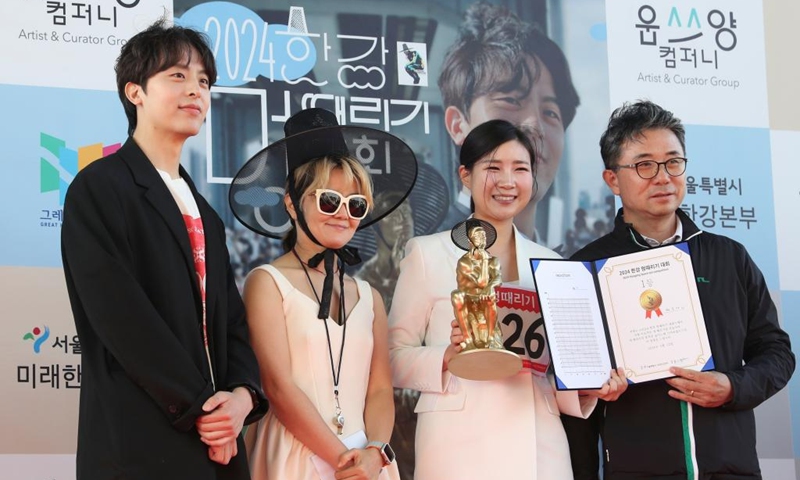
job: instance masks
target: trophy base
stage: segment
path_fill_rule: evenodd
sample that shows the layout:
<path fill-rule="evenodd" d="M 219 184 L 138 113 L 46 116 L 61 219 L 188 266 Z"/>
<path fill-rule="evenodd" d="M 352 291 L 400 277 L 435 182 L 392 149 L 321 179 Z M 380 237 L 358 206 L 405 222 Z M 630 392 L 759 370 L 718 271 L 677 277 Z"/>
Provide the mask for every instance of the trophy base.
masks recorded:
<path fill-rule="evenodd" d="M 448 370 L 458 377 L 470 380 L 497 380 L 512 376 L 519 372 L 522 367 L 522 362 L 519 356 L 507 350 L 501 349 L 488 349 L 484 348 L 465 351 L 458 354 L 451 359 L 448 364 Z"/>

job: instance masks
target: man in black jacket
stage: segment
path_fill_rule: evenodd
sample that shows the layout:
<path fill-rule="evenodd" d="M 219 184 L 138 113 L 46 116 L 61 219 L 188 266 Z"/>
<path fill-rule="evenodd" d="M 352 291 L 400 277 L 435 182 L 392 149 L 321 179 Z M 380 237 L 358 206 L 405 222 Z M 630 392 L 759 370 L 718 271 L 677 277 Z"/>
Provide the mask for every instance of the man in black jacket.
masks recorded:
<path fill-rule="evenodd" d="M 241 433 L 242 425 L 259 419 L 267 409 L 256 358 L 250 346 L 244 306 L 233 279 L 222 221 L 201 195 L 180 163 L 180 153 L 187 138 L 197 134 L 205 119 L 216 74 L 215 61 L 203 35 L 191 29 L 157 23 L 129 39 L 116 62 L 118 91 L 129 121 L 129 138 L 118 151 L 87 166 L 75 177 L 66 196 L 62 234 L 62 257 L 69 296 L 82 350 L 82 380 L 76 465 L 78 480 L 124 479 L 129 480 L 246 480 L 250 478 Z"/>
<path fill-rule="evenodd" d="M 779 326 L 777 312 L 762 274 L 741 244 L 728 238 L 699 230 L 680 208 L 685 194 L 685 146 L 683 125 L 671 113 L 647 100 L 625 105 L 614 112 L 600 142 L 605 169 L 602 176 L 614 194 L 620 196 L 622 204 L 613 231 L 577 252 L 572 259 L 590 260 L 629 253 L 679 241 L 688 241 L 714 360 L 717 371 L 698 372 L 672 367 L 674 378 L 630 386 L 618 401 L 598 406 L 590 420 L 562 417 L 569 439 L 575 479 L 598 479 L 597 438 L 601 434 L 605 480 L 648 479 L 676 479 L 732 480 L 761 478 L 756 449 L 755 419 L 753 409 L 786 385 L 796 367 L 788 336 Z"/>

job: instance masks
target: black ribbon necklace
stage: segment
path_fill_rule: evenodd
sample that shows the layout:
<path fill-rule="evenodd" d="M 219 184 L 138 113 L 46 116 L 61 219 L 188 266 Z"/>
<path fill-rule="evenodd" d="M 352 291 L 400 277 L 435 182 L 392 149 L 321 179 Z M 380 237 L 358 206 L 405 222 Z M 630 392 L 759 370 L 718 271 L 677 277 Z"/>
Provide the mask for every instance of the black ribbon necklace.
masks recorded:
<path fill-rule="evenodd" d="M 344 277 L 344 262 L 340 260 L 339 265 L 340 292 L 339 313 L 338 323 L 343 327 L 338 366 L 334 366 L 333 351 L 327 319 L 327 315 L 323 320 L 325 328 L 334 387 L 335 414 L 333 420 L 334 425 L 336 426 L 338 435 L 342 435 L 345 422 L 345 418 L 342 412 L 339 401 L 339 391 L 338 387 L 341 376 L 341 370 L 344 348 L 346 337 L 346 328 L 347 322 L 345 316 L 346 309 L 345 304 Z M 320 298 L 312 281 L 305 262 L 304 263 L 294 248 L 292 252 L 301 265 L 314 295 L 318 303 L 321 304 Z M 325 282 L 327 283 L 329 277 L 331 280 L 331 290 L 332 292 L 333 264 L 332 266 L 333 255 L 325 255 L 326 263 L 326 273 Z M 331 258 L 331 265 L 328 269 L 327 258 Z M 308 265 L 315 269 L 317 268 L 309 260 Z M 318 254 L 311 258 L 318 258 L 322 254 Z M 331 252 L 330 250 L 326 250 L 325 252 Z M 318 266 L 319 261 L 315 262 Z"/>
<path fill-rule="evenodd" d="M 343 287 L 344 270 L 342 263 L 351 266 L 357 265 L 362 261 L 356 247 L 344 246 L 338 249 L 331 249 L 327 248 L 309 259 L 307 265 L 315 269 L 320 263 L 324 263 L 325 274 L 322 295 L 318 300 L 320 307 L 318 314 L 318 319 L 325 319 L 329 318 L 334 276 L 335 272 L 333 267 L 335 258 L 339 258 L 340 264 L 339 273 L 340 283 Z M 297 218 L 296 222 L 309 238 L 318 245 L 323 246 L 315 237 L 308 227 L 303 214 L 301 201 L 297 194 L 293 175 L 289 175 L 288 193 L 295 207 Z M 300 260 L 303 265 L 305 270 L 305 264 Z"/>

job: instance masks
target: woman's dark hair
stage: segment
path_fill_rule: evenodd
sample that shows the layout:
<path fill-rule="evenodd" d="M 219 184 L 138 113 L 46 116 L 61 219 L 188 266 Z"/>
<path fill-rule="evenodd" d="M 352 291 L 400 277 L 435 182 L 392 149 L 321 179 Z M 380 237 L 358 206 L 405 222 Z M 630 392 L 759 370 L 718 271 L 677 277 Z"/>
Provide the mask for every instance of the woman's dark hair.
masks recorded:
<path fill-rule="evenodd" d="M 130 82 L 141 86 L 146 92 L 147 82 L 154 75 L 179 64 L 187 64 L 191 61 L 194 50 L 198 53 L 210 85 L 215 83 L 217 76 L 215 60 L 206 35 L 193 29 L 176 26 L 168 26 L 166 19 L 161 18 L 146 29 L 130 38 L 122 48 L 115 64 L 116 80 L 119 97 L 123 105 L 129 123 L 128 134 L 132 135 L 137 125 L 137 114 L 135 105 L 129 101 L 125 93 L 125 86 Z"/>
<path fill-rule="evenodd" d="M 477 162 L 496 151 L 500 146 L 510 141 L 518 141 L 526 150 L 530 156 L 531 166 L 531 171 L 534 181 L 534 196 L 536 189 L 536 147 L 531 137 L 513 124 L 505 120 L 495 119 L 483 123 L 472 129 L 465 139 L 461 147 L 459 157 L 460 164 L 470 172 Z M 471 201 L 471 208 L 474 212 L 474 205 Z"/>

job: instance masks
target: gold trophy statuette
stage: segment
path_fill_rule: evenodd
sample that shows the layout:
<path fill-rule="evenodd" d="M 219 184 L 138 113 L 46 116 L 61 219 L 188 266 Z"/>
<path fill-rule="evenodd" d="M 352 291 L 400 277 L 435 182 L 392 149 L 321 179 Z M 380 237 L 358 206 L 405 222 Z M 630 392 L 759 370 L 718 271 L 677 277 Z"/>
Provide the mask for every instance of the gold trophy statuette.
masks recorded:
<path fill-rule="evenodd" d="M 504 349 L 502 334 L 497 321 L 497 300 L 494 288 L 502 283 L 500 264 L 497 258 L 490 255 L 486 249 L 496 240 L 496 230 L 487 222 L 475 219 L 469 219 L 455 226 L 450 235 L 456 245 L 467 251 L 458 261 L 456 275 L 458 288 L 451 293 L 451 301 L 457 322 L 465 339 L 461 344 L 462 351 L 451 359 L 447 369 L 456 376 L 471 380 L 496 380 L 516 374 L 522 368 L 522 362 L 518 355 Z M 487 231 L 491 239 L 487 245 Z"/>

